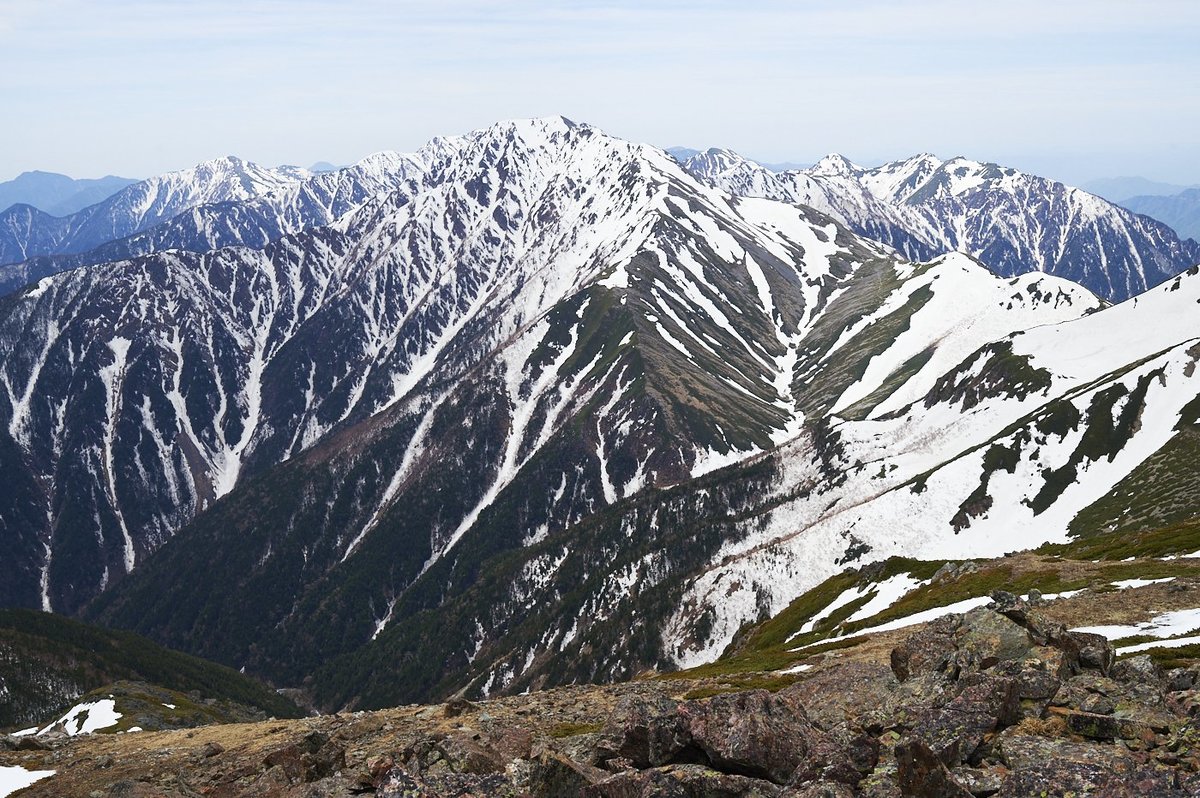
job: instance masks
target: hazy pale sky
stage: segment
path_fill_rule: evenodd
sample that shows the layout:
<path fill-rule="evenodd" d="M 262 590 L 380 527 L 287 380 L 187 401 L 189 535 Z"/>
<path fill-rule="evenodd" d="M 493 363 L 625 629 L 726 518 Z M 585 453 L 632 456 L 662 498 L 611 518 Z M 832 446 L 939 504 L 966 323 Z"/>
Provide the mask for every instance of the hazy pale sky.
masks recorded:
<path fill-rule="evenodd" d="M 1101 176 L 1138 175 L 1175 183 L 1200 182 L 1200 4 L 1192 0 L 919 0 L 888 2 L 649 0 L 626 2 L 502 0 L 344 0 L 0 0 L 0 181 L 34 168 L 87 177 L 110 173 L 141 177 L 231 153 L 262 163 L 351 162 L 375 150 L 413 150 L 433 135 L 459 133 L 505 118 L 562 114 L 625 138 L 669 146 L 726 146 L 762 161 L 812 161 L 833 150 L 868 164 L 924 151 L 998 161 L 1076 183 Z"/>

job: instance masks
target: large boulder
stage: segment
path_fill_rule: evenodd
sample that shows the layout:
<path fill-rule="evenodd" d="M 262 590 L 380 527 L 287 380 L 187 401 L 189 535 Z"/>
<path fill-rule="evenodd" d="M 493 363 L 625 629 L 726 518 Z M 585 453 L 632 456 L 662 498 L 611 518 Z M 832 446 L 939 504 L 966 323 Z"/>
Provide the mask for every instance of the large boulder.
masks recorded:
<path fill-rule="evenodd" d="M 727 774 L 743 775 L 780 784 L 786 784 L 800 766 L 807 763 L 814 768 L 814 778 L 840 762 L 852 759 L 852 755 L 810 723 L 801 704 L 792 696 L 756 690 L 680 702 L 659 698 L 640 698 L 621 704 L 617 718 L 604 732 L 610 743 L 611 759 L 627 760 L 636 768 L 650 768 L 672 764 L 701 764 Z"/>
<path fill-rule="evenodd" d="M 678 702 L 662 696 L 649 696 L 636 695 L 623 697 L 618 704 L 615 714 L 617 720 L 606 727 L 604 735 L 614 741 L 611 758 L 627 759 L 637 768 L 653 767 L 675 761 L 681 752 L 689 748 L 691 740 L 686 722 L 680 715 Z"/>
<path fill-rule="evenodd" d="M 282 774 L 288 783 L 310 783 L 329 776 L 345 768 L 345 751 L 343 747 L 330 739 L 328 735 L 314 730 L 299 741 L 271 751 L 263 758 L 263 765 L 267 770 Z"/>
<path fill-rule="evenodd" d="M 784 784 L 809 755 L 809 739 L 818 735 L 808 722 L 800 705 L 764 690 L 717 695 L 708 699 L 686 702 L 679 707 L 680 717 L 684 720 L 693 745 L 701 751 L 708 763 L 717 770 L 761 778 Z"/>

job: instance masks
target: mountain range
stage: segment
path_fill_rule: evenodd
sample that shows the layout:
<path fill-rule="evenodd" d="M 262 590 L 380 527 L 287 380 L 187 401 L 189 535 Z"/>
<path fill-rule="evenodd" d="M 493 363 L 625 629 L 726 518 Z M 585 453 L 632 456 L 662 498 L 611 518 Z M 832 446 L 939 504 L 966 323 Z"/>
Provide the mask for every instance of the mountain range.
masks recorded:
<path fill-rule="evenodd" d="M 26 209 L 18 206 L 0 215 L 0 223 L 8 222 L 11 235 L 7 242 L 0 236 L 0 252 L 22 253 L 21 261 L 0 267 L 0 295 L 60 271 L 171 249 L 182 249 L 201 252 L 228 246 L 262 247 L 286 234 L 331 223 L 378 194 L 397 188 L 421 169 L 419 160 L 447 144 L 436 140 L 420 154 L 377 153 L 343 169 L 312 173 L 294 169 L 270 170 L 232 157 L 204 163 L 192 169 L 149 179 L 73 216 L 58 221 L 39 216 L 36 224 L 25 224 Z M 149 211 L 143 209 L 149 197 L 157 198 Z M 38 247 L 37 256 L 24 258 Z"/>
<path fill-rule="evenodd" d="M 807 205 L 823 211 L 860 234 L 889 244 L 907 257 L 923 261 L 948 251 L 967 252 L 1004 277 L 1037 270 L 1071 279 L 1110 301 L 1121 301 L 1142 292 L 1200 260 L 1200 243 L 1181 239 L 1166 225 L 1130 212 L 1086 192 L 1012 169 L 959 157 L 943 161 L 928 153 L 870 169 L 859 167 L 838 154 L 826 157 L 810 169 L 778 173 L 727 150 L 711 149 L 684 160 L 685 167 L 697 177 L 737 195 L 763 197 Z"/>
<path fill-rule="evenodd" d="M 242 197 L 183 190 L 189 209 L 106 242 L 121 259 L 80 263 L 0 299 L 1 603 L 83 615 L 307 692 L 320 708 L 380 706 L 455 693 L 485 695 L 691 665 L 717 658 L 745 625 L 764 619 L 839 570 L 896 556 L 987 557 L 1080 533 L 1167 523 L 1193 513 L 1200 407 L 1199 252 L 1161 225 L 1073 189 L 996 166 L 922 156 L 869 171 L 832 157 L 803 172 L 776 173 L 720 150 L 679 162 L 665 153 L 558 117 L 505 123 L 324 175 L 263 174 Z"/>
<path fill-rule="evenodd" d="M 250 199 L 300 181 L 311 174 L 297 167 L 262 168 L 231 156 L 202 163 L 194 167 L 130 184 L 100 202 L 63 217 L 57 217 L 27 204 L 13 205 L 0 213 L 0 263 L 12 264 L 40 255 L 80 253 L 107 242 L 143 231 L 200 204 Z"/>

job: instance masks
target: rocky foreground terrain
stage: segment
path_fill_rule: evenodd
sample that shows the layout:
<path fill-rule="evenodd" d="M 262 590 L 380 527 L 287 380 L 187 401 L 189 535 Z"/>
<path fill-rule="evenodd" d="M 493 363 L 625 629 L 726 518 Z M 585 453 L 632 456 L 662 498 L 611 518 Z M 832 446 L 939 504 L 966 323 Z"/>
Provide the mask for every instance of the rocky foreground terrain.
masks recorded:
<path fill-rule="evenodd" d="M 868 640 L 860 649 L 838 648 L 786 672 L 688 678 L 650 676 L 627 684 L 565 688 L 475 703 L 459 700 L 445 704 L 181 730 L 85 736 L 66 739 L 1 738 L 0 765 L 57 771 L 20 796 L 484 796 L 830 796 L 1186 796 L 1200 794 L 1200 666 L 1163 668 L 1146 654 L 1116 660 L 1111 644 L 1100 635 L 1072 632 L 1056 619 L 1059 606 L 996 592 L 990 605 Z"/>

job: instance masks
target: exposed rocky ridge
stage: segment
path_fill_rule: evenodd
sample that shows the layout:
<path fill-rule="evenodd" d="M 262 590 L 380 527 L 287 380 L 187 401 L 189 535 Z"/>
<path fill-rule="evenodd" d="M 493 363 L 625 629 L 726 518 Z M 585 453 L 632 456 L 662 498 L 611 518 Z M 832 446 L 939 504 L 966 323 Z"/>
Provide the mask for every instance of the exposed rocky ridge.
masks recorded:
<path fill-rule="evenodd" d="M 1200 262 L 1200 245 L 1165 225 L 1076 188 L 994 164 L 958 157 L 943 161 L 927 153 L 869 169 L 857 165 L 838 155 L 828 156 L 810 169 L 776 172 L 727 150 L 711 149 L 684 160 L 691 173 L 737 195 L 765 197 L 812 206 L 863 235 L 888 243 L 912 259 L 926 260 L 952 250 L 970 253 L 1003 277 L 1037 270 L 1074 280 L 1110 301 L 1121 301 L 1138 294 Z"/>
<path fill-rule="evenodd" d="M 477 703 L 458 700 L 445 704 L 242 726 L 217 726 L 188 731 L 97 736 L 0 753 L 0 763 L 59 772 L 25 792 L 29 796 L 73 794 L 176 796 L 200 794 L 282 796 L 415 795 L 644 796 L 677 795 L 766 796 L 866 796 L 1193 795 L 1200 787 L 1200 759 L 1195 744 L 1198 667 L 1162 671 L 1146 656 L 1116 661 L 1106 639 L 1069 631 L 1012 594 L 998 593 L 990 606 L 942 618 L 906 637 L 890 652 L 889 663 L 835 660 L 764 689 L 729 692 L 719 681 L 653 680 L 603 687 L 569 688 Z"/>

